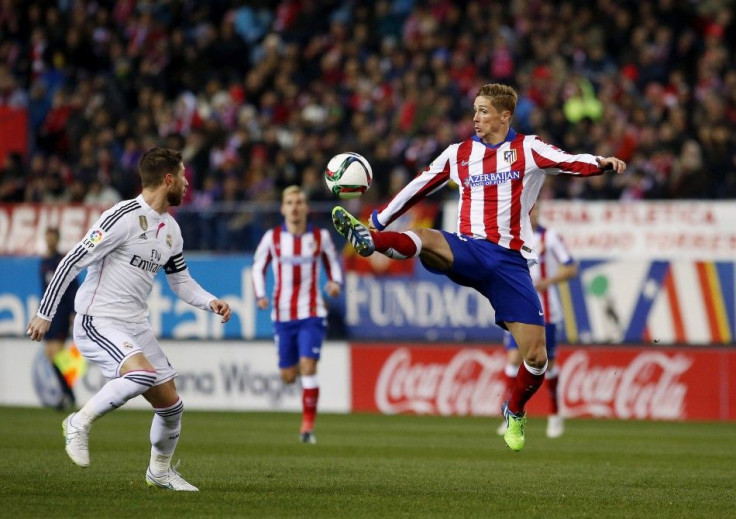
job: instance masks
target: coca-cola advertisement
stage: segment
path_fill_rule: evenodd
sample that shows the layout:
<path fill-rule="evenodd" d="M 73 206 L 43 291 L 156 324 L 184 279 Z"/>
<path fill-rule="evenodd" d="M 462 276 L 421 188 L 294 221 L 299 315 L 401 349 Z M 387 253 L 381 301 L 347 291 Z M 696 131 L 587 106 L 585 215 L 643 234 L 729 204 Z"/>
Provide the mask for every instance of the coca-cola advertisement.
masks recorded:
<path fill-rule="evenodd" d="M 622 419 L 686 420 L 736 420 L 736 398 L 728 398 L 736 383 L 736 351 L 729 349 L 697 348 L 649 348 L 618 346 L 574 348 L 562 346 L 558 354 L 560 373 L 559 392 L 561 411 L 566 417 L 600 417 Z M 502 347 L 477 347 L 406 345 L 400 346 L 352 345 L 352 410 L 395 414 L 400 413 L 486 416 L 499 415 L 504 387 L 502 375 L 507 355 Z M 530 416 L 547 414 L 548 400 L 543 386 L 526 407 Z"/>

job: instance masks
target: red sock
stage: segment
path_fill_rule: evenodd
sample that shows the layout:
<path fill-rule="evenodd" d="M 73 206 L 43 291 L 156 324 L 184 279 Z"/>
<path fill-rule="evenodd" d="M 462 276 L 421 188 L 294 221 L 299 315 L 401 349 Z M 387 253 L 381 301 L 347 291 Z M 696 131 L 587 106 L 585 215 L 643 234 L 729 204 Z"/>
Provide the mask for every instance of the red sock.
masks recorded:
<path fill-rule="evenodd" d="M 504 370 L 503 374 L 504 390 L 502 397 L 502 401 L 504 402 L 510 399 L 512 391 L 516 381 L 516 376 L 509 376 Z"/>
<path fill-rule="evenodd" d="M 302 400 L 303 406 L 303 416 L 301 430 L 302 433 L 314 430 L 314 424 L 316 419 L 318 399 L 319 399 L 319 387 L 315 388 L 303 389 L 303 396 Z"/>
<path fill-rule="evenodd" d="M 373 239 L 375 248 L 377 252 L 385 252 L 390 249 L 393 249 L 406 258 L 411 258 L 417 255 L 418 249 L 413 239 L 405 233 L 401 232 L 385 231 L 371 231 L 371 236 Z"/>
<path fill-rule="evenodd" d="M 527 369 L 523 361 L 519 368 L 517 377 L 508 406 L 510 411 L 518 415 L 524 413 L 524 408 L 529 399 L 534 395 L 541 385 L 544 379 L 544 374 L 538 375 L 531 374 Z"/>
<path fill-rule="evenodd" d="M 559 376 L 555 374 L 554 376 L 546 378 L 548 393 L 550 398 L 551 408 L 551 414 L 555 415 L 559 414 L 558 393 L 558 386 Z"/>

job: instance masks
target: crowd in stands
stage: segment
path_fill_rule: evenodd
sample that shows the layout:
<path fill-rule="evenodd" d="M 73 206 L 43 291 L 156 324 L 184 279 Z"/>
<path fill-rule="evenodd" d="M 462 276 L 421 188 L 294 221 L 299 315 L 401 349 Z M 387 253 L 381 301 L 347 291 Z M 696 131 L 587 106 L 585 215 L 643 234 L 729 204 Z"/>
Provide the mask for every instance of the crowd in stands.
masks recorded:
<path fill-rule="evenodd" d="M 0 174 L 0 202 L 59 201 L 109 203 L 138 194 L 137 162 L 143 151 L 157 144 L 183 149 L 190 186 L 186 204 L 205 209 L 215 204 L 277 200 L 281 187 L 300 182 L 313 200 L 329 199 L 320 174 L 331 155 L 348 149 L 365 155 L 373 165 L 376 183 L 367 196 L 378 201 L 429 163 L 446 145 L 472 136 L 472 101 L 479 86 L 492 81 L 515 85 L 520 95 L 514 125 L 519 132 L 536 134 L 566 150 L 618 156 L 629 163 L 629 174 L 583 181 L 561 178 L 548 181 L 544 197 L 574 199 L 715 199 L 736 197 L 736 24 L 732 0 L 469 0 L 375 0 L 185 1 L 165 0 L 0 0 L 0 105 L 27 109 L 30 120 L 29 153 L 7 155 Z"/>

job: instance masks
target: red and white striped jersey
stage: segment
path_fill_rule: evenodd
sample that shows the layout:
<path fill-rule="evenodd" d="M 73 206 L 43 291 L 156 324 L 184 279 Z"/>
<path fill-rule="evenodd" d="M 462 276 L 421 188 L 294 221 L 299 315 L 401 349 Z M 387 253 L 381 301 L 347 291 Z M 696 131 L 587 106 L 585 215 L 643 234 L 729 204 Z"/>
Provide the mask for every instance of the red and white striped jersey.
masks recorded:
<path fill-rule="evenodd" d="M 373 216 L 373 225 L 380 229 L 388 225 L 423 198 L 435 192 L 451 180 L 459 186 L 459 201 L 456 231 L 461 235 L 488 240 L 510 249 L 520 251 L 525 258 L 534 259 L 532 232 L 529 214 L 534 205 L 547 174 L 567 174 L 581 176 L 594 176 L 602 173 L 594 155 L 588 154 L 573 155 L 543 141 L 535 135 L 523 135 L 510 130 L 505 142 L 494 146 L 484 144 L 476 137 L 449 146 L 421 173 L 408 184 L 383 208 Z"/>
<path fill-rule="evenodd" d="M 290 234 L 284 224 L 266 232 L 256 249 L 252 274 L 253 284 L 256 298 L 266 297 L 266 267 L 271 264 L 274 277 L 274 285 L 271 317 L 274 322 L 297 320 L 312 317 L 326 317 L 327 311 L 319 284 L 319 262 L 322 261 L 328 280 L 343 284 L 342 271 L 333 241 L 328 231 L 309 225 L 305 234 L 297 235 Z"/>
<path fill-rule="evenodd" d="M 532 279 L 535 283 L 541 279 L 547 279 L 555 276 L 560 266 L 572 264 L 574 260 L 559 234 L 552 229 L 547 229 L 539 225 L 534 234 L 534 249 L 538 257 L 538 262 L 530 267 L 530 272 Z M 553 285 L 543 290 L 538 292 L 545 317 L 545 322 L 557 324 L 563 320 L 563 311 L 557 286 Z"/>

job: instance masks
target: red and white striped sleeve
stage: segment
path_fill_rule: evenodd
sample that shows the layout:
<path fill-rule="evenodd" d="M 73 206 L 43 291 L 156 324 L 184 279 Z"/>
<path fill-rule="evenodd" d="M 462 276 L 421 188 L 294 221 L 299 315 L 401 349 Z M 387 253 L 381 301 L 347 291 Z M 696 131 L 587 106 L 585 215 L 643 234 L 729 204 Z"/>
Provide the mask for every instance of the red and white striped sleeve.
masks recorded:
<path fill-rule="evenodd" d="M 456 155 L 457 145 L 452 145 L 446 149 L 423 171 L 417 176 L 398 193 L 394 197 L 390 202 L 379 211 L 374 211 L 371 217 L 371 222 L 376 229 L 382 230 L 402 215 L 421 200 L 432 194 L 446 185 L 450 178 L 450 166 L 452 157 Z"/>
<path fill-rule="evenodd" d="M 254 254 L 254 261 L 251 274 L 256 299 L 267 297 L 266 290 L 266 270 L 272 258 L 271 250 L 273 245 L 273 230 L 268 230 L 261 240 Z"/>
<path fill-rule="evenodd" d="M 545 170 L 545 173 L 554 175 L 561 174 L 566 174 L 586 177 L 600 175 L 603 171 L 596 161 L 597 157 L 591 154 L 584 154 L 572 155 L 542 140 L 538 137 L 535 137 L 532 142 L 531 149 L 533 159 L 539 168 Z"/>
<path fill-rule="evenodd" d="M 548 253 L 553 255 L 557 263 L 563 265 L 573 264 L 575 261 L 562 238 L 557 232 L 552 229 L 547 229 L 546 236 L 546 249 Z"/>
<path fill-rule="evenodd" d="M 333 241 L 328 231 L 324 229 L 320 229 L 321 237 L 322 260 L 328 280 L 333 281 L 341 285 L 343 284 L 343 276 L 339 258 Z"/>

